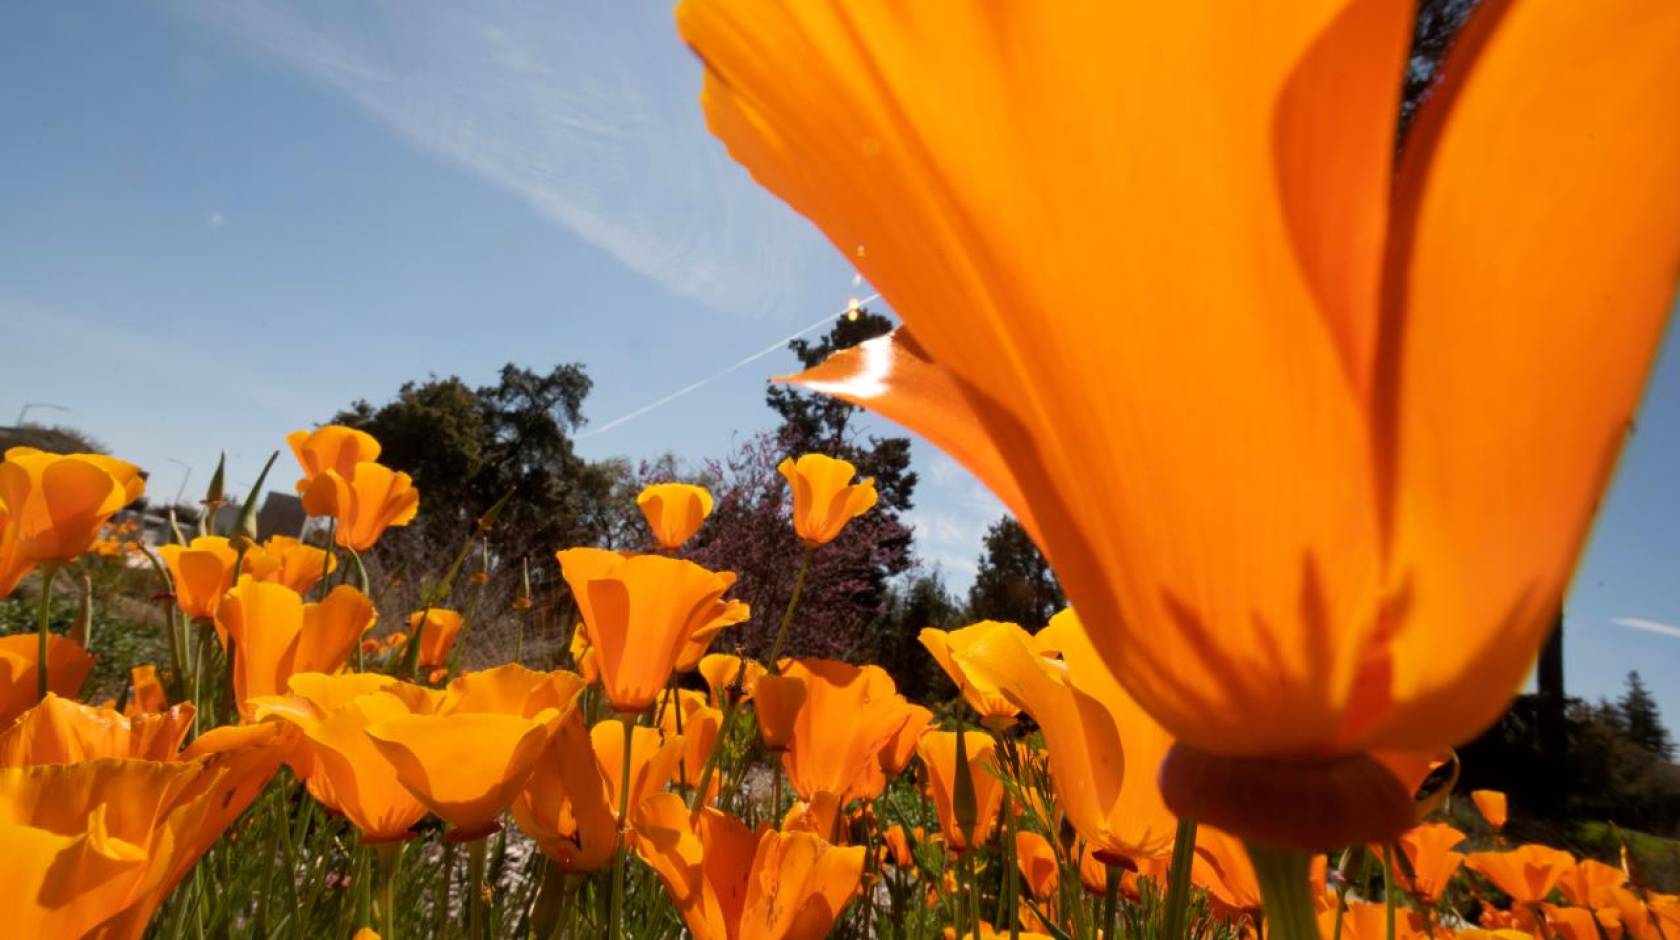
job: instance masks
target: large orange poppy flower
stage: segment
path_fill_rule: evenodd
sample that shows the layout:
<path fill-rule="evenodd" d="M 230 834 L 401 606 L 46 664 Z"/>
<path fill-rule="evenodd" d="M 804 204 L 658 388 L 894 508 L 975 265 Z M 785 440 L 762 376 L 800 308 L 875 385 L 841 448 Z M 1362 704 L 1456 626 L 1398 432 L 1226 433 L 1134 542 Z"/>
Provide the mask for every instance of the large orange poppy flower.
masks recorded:
<path fill-rule="evenodd" d="M 735 581 L 735 574 L 714 572 L 688 561 L 654 555 L 626 555 L 602 549 L 572 548 L 556 554 L 587 631 L 588 646 L 594 653 L 607 699 L 616 711 L 641 713 L 653 704 L 687 649 L 695 665 L 712 635 L 748 616 L 747 604 L 721 598 Z"/>
<path fill-rule="evenodd" d="M 59 455 L 21 446 L 8 449 L 0 466 L 0 503 L 6 507 L 8 540 L 15 540 L 13 568 L 24 563 L 70 561 L 88 550 L 112 515 L 139 497 L 144 490 L 144 479 L 135 465 L 100 454 Z"/>
<path fill-rule="evenodd" d="M 1396 156 L 1396 118 L 1415 6 L 1404 0 L 1337 0 L 1240 6 L 1223 3 L 789 3 L 684 0 L 677 24 L 707 68 L 702 99 L 710 126 L 755 178 L 817 224 L 903 317 L 908 329 L 849 350 L 797 379 L 918 430 L 981 477 L 1034 534 L 1122 685 L 1177 738 L 1181 759 L 1202 764 L 1167 795 L 1195 816 L 1245 825 L 1276 806 L 1228 807 L 1190 783 L 1302 764 L 1258 800 L 1354 803 L 1339 840 L 1392 837 L 1409 825 L 1403 790 L 1372 777 L 1365 754 L 1380 749 L 1436 750 L 1468 739 L 1495 718 L 1521 683 L 1554 615 L 1637 402 L 1673 293 L 1680 215 L 1680 6 L 1661 0 L 1601 4 L 1486 2 L 1477 9 Z"/>
<path fill-rule="evenodd" d="M 295 592 L 281 583 L 256 581 L 244 576 L 238 586 L 225 593 L 216 613 L 216 628 L 232 643 L 234 692 L 242 717 L 252 718 L 251 698 L 285 693 L 288 679 L 296 673 L 337 671 L 345 665 L 363 634 L 375 624 L 376 612 L 370 600 L 353 586 L 339 585 L 319 603 L 307 603 Z"/>
<path fill-rule="evenodd" d="M 29 634 L 14 634 L 0 637 L 0 729 L 5 727 L 37 702 L 37 675 L 39 659 L 39 637 Z M 76 642 L 66 637 L 54 635 L 48 637 L 48 688 L 50 693 L 69 698 L 77 696 L 94 664 L 94 658 Z"/>
<path fill-rule="evenodd" d="M 186 616 L 196 619 L 212 619 L 223 595 L 234 585 L 235 567 L 239 563 L 239 553 L 224 536 L 197 536 L 188 545 L 168 544 L 158 547 L 157 552 L 169 570 L 177 605 Z"/>
<path fill-rule="evenodd" d="M 789 747 L 782 762 L 794 790 L 808 802 L 821 790 L 836 796 L 841 805 L 872 790 L 872 780 L 880 780 L 878 757 L 912 715 L 909 704 L 898 692 L 890 676 L 877 665 L 857 666 L 831 660 L 803 659 L 784 662 L 783 676 L 803 681 L 806 694 L 795 715 Z M 771 677 L 760 679 L 757 708 L 765 708 Z"/>
<path fill-rule="evenodd" d="M 1169 851 L 1178 821 L 1165 805 L 1156 782 L 1160 766 L 1172 742 L 1163 729 L 1128 696 L 1094 652 L 1092 639 L 1071 609 L 1053 616 L 1050 626 L 1030 641 L 1021 631 L 994 630 L 955 655 L 965 674 L 1019 703 L 1040 724 L 1045 740 L 1059 805 L 1077 831 L 1095 847 L 1115 857 L 1140 858 Z M 1038 640 L 1064 651 L 1063 663 L 1044 658 L 1038 651 Z"/>
<path fill-rule="evenodd" d="M 862 846 L 837 847 L 808 832 L 785 833 L 766 828 L 755 832 L 733 816 L 708 808 L 695 817 L 678 796 L 666 793 L 648 799 L 637 816 L 634 843 L 639 854 L 658 873 L 668 893 L 696 940 L 818 940 L 826 935 L 857 889 L 866 852 Z"/>

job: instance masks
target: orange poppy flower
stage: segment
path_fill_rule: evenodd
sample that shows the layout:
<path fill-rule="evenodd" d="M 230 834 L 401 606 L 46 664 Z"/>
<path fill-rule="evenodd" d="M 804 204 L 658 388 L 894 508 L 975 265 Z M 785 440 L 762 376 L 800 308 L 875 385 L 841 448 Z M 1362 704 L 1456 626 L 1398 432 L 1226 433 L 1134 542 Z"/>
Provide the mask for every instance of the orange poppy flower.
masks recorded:
<path fill-rule="evenodd" d="M 334 537 L 338 546 L 362 553 L 372 547 L 389 526 L 407 526 L 417 514 L 420 494 L 413 486 L 410 475 L 373 462 L 356 463 L 351 474 L 345 475 L 330 467 L 313 479 L 304 495 L 305 508 L 313 515 L 332 516 L 336 521 Z"/>
<path fill-rule="evenodd" d="M 34 562 L 22 554 L 18 536 L 19 528 L 10 524 L 10 513 L 4 501 L 4 497 L 0 495 L 0 599 L 9 596 L 20 582 L 35 568 Z"/>
<path fill-rule="evenodd" d="M 278 582 L 301 594 L 308 594 L 322 578 L 337 568 L 337 558 L 322 549 L 288 536 L 274 535 L 247 550 L 242 573 L 251 575 L 255 580 Z"/>
<path fill-rule="evenodd" d="M 454 826 L 450 839 L 469 842 L 495 832 L 499 815 L 523 789 L 561 720 L 572 711 L 583 680 L 568 672 L 537 673 L 514 664 L 458 677 L 441 694 L 418 688 L 389 690 L 403 698 L 410 713 L 369 725 L 365 731 L 406 788 L 432 812 Z"/>
<path fill-rule="evenodd" d="M 734 817 L 709 808 L 694 818 L 676 794 L 659 794 L 643 804 L 637 818 L 635 844 L 638 853 L 659 875 L 695 940 L 816 940 L 826 935 L 859 886 L 865 854 L 863 846 L 838 848 L 807 832 L 786 833 L 765 829 L 755 833 Z"/>
<path fill-rule="evenodd" d="M 589 643 L 587 630 L 581 622 L 575 625 L 568 648 L 575 668 L 589 686 L 596 684 L 600 680 L 599 663 L 599 656 Z"/>
<path fill-rule="evenodd" d="M 195 709 L 187 702 L 156 714 L 128 717 L 109 709 L 87 705 L 51 694 L 23 714 L 0 735 L 0 767 L 12 767 L 75 763 L 106 758 L 131 758 L 154 761 L 173 760 L 191 728 Z"/>
<path fill-rule="evenodd" d="M 746 616 L 746 605 L 721 598 L 734 582 L 734 574 L 713 572 L 691 562 L 657 555 L 625 555 L 601 549 L 575 548 L 556 553 L 586 628 L 590 648 L 595 651 L 606 697 L 614 709 L 624 714 L 645 712 L 664 688 L 687 643 L 698 642 Z"/>
<path fill-rule="evenodd" d="M 947 844 L 952 850 L 960 852 L 986 843 L 997 819 L 1004 792 L 1002 783 L 998 775 L 995 740 L 985 732 L 971 731 L 963 733 L 968 769 L 974 793 L 976 814 L 971 830 L 966 830 L 955 817 L 954 790 L 959 769 L 957 763 L 957 732 L 931 730 L 920 738 L 916 750 L 928 772 L 927 787 L 934 802 Z"/>
<path fill-rule="evenodd" d="M 1240 840 L 1211 826 L 1198 825 L 1191 876 L 1193 882 L 1209 891 L 1210 899 L 1229 913 L 1252 915 L 1262 910 L 1262 903 L 1259 882 L 1252 863 Z M 1324 898 L 1327 875 L 1327 858 L 1323 855 L 1314 855 L 1309 870 L 1309 879 L 1315 898 Z"/>
<path fill-rule="evenodd" d="M 0 899 L 4 900 L 9 930 L 26 937 L 79 937 L 135 903 L 144 892 L 154 856 L 166 858 L 172 847 L 162 836 L 164 820 L 182 791 L 204 772 L 198 765 L 131 760 L 107 760 L 0 769 L 0 837 L 7 847 L 6 878 L 0 880 Z"/>
<path fill-rule="evenodd" d="M 1347 940 L 1386 940 L 1390 937 L 1387 927 L 1387 904 L 1350 900 L 1342 917 L 1342 936 Z M 1403 909 L 1396 911 L 1395 924 L 1392 940 L 1419 940 L 1427 935 L 1421 918 L 1416 912 Z M 1335 934 L 1336 910 L 1332 907 L 1318 913 L 1320 933 L 1327 940 Z"/>
<path fill-rule="evenodd" d="M 1428 904 L 1436 903 L 1465 860 L 1465 855 L 1453 849 L 1465 840 L 1464 833 L 1445 823 L 1430 823 L 1418 826 L 1399 837 L 1397 842 L 1409 863 L 1414 879 L 1405 879 L 1400 867 L 1396 865 L 1396 875 L 1409 882 L 1405 886 Z"/>
<path fill-rule="evenodd" d="M 1558 940 L 1619 940 L 1623 930 L 1615 911 L 1598 912 L 1576 907 L 1561 907 L 1543 903 L 1541 907 L 1545 921 L 1547 935 Z"/>
<path fill-rule="evenodd" d="M 372 627 L 377 616 L 370 599 L 350 585 L 339 585 L 321 602 L 305 603 L 297 593 L 279 583 L 254 581 L 244 576 L 237 587 L 227 591 L 216 613 L 216 629 L 232 644 L 234 692 L 242 717 L 250 721 L 252 714 L 248 699 L 283 693 L 292 674 L 308 672 L 335 672 L 345 665 L 362 635 Z"/>
<path fill-rule="evenodd" d="M 582 716 L 574 710 L 557 728 L 526 785 L 510 807 L 517 824 L 561 870 L 569 873 L 592 872 L 611 865 L 619 841 L 614 804 L 609 803 L 605 778 L 594 751 L 591 735 L 584 727 Z"/>
<path fill-rule="evenodd" d="M 224 593 L 232 587 L 239 554 L 226 537 L 217 536 L 197 536 L 188 545 L 168 544 L 157 547 L 157 552 L 167 566 L 171 576 L 177 605 L 190 619 L 212 619 Z"/>
<path fill-rule="evenodd" d="M 707 695 L 696 691 L 680 690 L 677 703 L 663 706 L 660 714 L 659 727 L 669 737 L 681 737 L 683 744 L 677 771 L 677 779 L 688 788 L 697 787 L 705 766 L 716 743 L 722 719 L 722 710 L 707 704 Z M 714 772 L 705 801 L 709 803 L 714 798 L 721 783 L 721 778 Z"/>
<path fill-rule="evenodd" d="M 322 803 L 345 816 L 362 834 L 362 841 L 372 843 L 402 840 L 411 837 L 410 828 L 424 816 L 428 807 L 416 798 L 367 731 L 374 726 L 408 717 L 411 713 L 407 703 L 390 691 L 377 691 L 357 696 L 327 713 L 320 722 L 305 731 L 312 759 L 312 791 Z"/>
<path fill-rule="evenodd" d="M 310 484 L 329 469 L 344 479 L 353 479 L 357 463 L 377 461 L 382 449 L 378 441 L 366 432 L 338 425 L 326 425 L 311 431 L 298 430 L 288 434 L 286 439 L 303 473 L 296 485 L 296 491 L 303 497 L 305 511 L 311 515 L 332 515 L 332 510 L 322 503 L 311 504 Z"/>
<path fill-rule="evenodd" d="M 765 668 L 755 661 L 734 655 L 713 653 L 703 656 L 696 667 L 708 686 L 712 706 L 720 708 L 727 704 L 738 679 L 741 684 L 741 701 L 751 700 L 758 681 L 766 672 Z M 744 666 L 745 676 L 739 675 Z"/>
<path fill-rule="evenodd" d="M 655 541 L 664 549 L 673 551 L 682 546 L 700 527 L 713 508 L 713 499 L 706 487 L 682 483 L 660 483 L 647 486 L 637 495 L 637 505 L 641 510 Z"/>
<path fill-rule="evenodd" d="M 105 923 L 98 937 L 140 938 L 152 916 L 209 849 L 267 787 L 290 746 L 291 730 L 270 725 L 216 728 L 199 737 L 177 756 L 176 763 L 162 766 L 196 765 L 202 771 L 181 794 L 158 835 L 172 843 L 172 851 L 152 855 L 146 882 L 150 889 L 114 919 Z"/>
<path fill-rule="evenodd" d="M 805 680 L 802 676 L 785 674 L 775 675 L 765 674 L 758 679 L 754 701 L 755 716 L 765 748 L 773 752 L 784 752 L 791 746 L 794 730 L 808 693 Z"/>
<path fill-rule="evenodd" d="M 883 861 L 889 858 L 898 868 L 911 869 L 915 863 L 912 847 L 907 833 L 901 824 L 892 824 L 881 835 L 887 855 L 883 856 Z"/>
<path fill-rule="evenodd" d="M 1412 825 L 1407 794 L 1383 781 L 1365 755 L 1384 749 L 1431 751 L 1471 738 L 1505 709 L 1547 632 L 1644 383 L 1673 297 L 1680 201 L 1680 9 L 1669 3 L 1489 4 L 1477 10 L 1396 152 L 1396 117 L 1414 17 L 1409 3 L 1230 6 L 1025 3 L 904 12 L 886 4 L 682 2 L 678 28 L 707 68 L 702 100 L 712 129 L 758 180 L 819 226 L 906 321 L 903 331 L 847 350 L 795 380 L 918 430 L 985 481 L 1041 545 L 1119 682 L 1173 735 L 1182 761 L 1242 763 L 1182 774 L 1168 801 L 1196 818 L 1247 826 L 1286 807 L 1254 801 L 1227 806 L 1192 783 L 1278 772 L 1289 780 L 1257 788 L 1274 804 L 1348 805 L 1348 819 L 1314 825 L 1337 845 L 1390 838 Z M 1590 67 L 1558 69 L 1562 53 Z"/>
<path fill-rule="evenodd" d="M 961 692 L 970 706 L 987 726 L 997 730 L 1012 724 L 1021 709 L 983 674 L 969 675 L 954 656 L 967 649 L 993 631 L 1015 632 L 1029 648 L 1033 646 L 1032 636 L 1016 624 L 986 620 L 952 631 L 929 627 L 921 630 L 917 638 Z"/>
<path fill-rule="evenodd" d="M 1569 903 L 1578 907 L 1597 908 L 1615 906 L 1615 890 L 1627 884 L 1627 874 L 1617 867 L 1592 859 L 1581 859 L 1561 875 L 1557 885 Z"/>
<path fill-rule="evenodd" d="M 838 536 L 848 522 L 872 508 L 879 499 L 871 477 L 852 483 L 857 470 L 850 462 L 811 452 L 795 459 L 785 458 L 777 468 L 792 490 L 792 514 L 795 532 L 808 548 L 828 543 Z"/>
<path fill-rule="evenodd" d="M 1159 768 L 1172 742 L 1163 729 L 1125 692 L 1097 655 L 1092 638 L 1072 609 L 1059 612 L 1041 634 L 1064 653 L 1061 663 L 1043 657 L 1020 631 L 994 630 L 982 636 L 954 657 L 965 673 L 1021 703 L 1040 725 L 1049 754 L 1052 784 L 1071 825 L 1098 849 L 1112 856 L 1145 857 L 1169 851 L 1178 825 L 1156 786 Z"/>
<path fill-rule="evenodd" d="M 1055 851 L 1047 839 L 1039 833 L 1028 830 L 1016 832 L 1016 858 L 1022 881 L 1031 896 L 1042 901 L 1054 899 L 1059 878 L 1059 865 Z"/>
<path fill-rule="evenodd" d="M 683 645 L 678 654 L 673 670 L 678 673 L 688 673 L 697 670 L 700 662 L 708 653 L 709 647 L 722 629 L 749 620 L 751 607 L 745 602 L 737 599 L 728 599 L 720 610 L 716 610 L 712 619 L 698 628 Z M 726 577 L 732 586 L 736 576 L 732 573 L 725 572 L 720 575 Z"/>
<path fill-rule="evenodd" d="M 463 624 L 462 616 L 458 611 L 442 608 L 429 608 L 423 611 L 414 611 L 408 618 L 409 630 L 421 634 L 419 657 L 419 666 L 427 668 L 442 666 L 447 660 Z M 424 617 L 424 627 L 420 624 Z"/>
<path fill-rule="evenodd" d="M 110 517 L 140 496 L 145 484 L 136 466 L 101 454 L 58 455 L 22 446 L 8 449 L 0 466 L 0 501 L 7 509 L 6 527 L 15 543 L 16 560 L 12 564 L 70 561 L 88 550 Z"/>
<path fill-rule="evenodd" d="M 890 776 L 903 772 L 914 755 L 917 743 L 928 730 L 933 718 L 932 712 L 923 706 L 908 704 L 908 718 L 877 755 L 882 772 Z"/>
<path fill-rule="evenodd" d="M 129 722 L 117 714 L 50 697 L 4 735 L 7 769 L 0 771 L 0 835 L 10 851 L 4 891 L 10 921 L 21 936 L 140 937 L 155 909 L 227 826 L 248 807 L 279 765 L 276 728 L 217 729 L 177 756 L 173 748 L 191 721 L 191 708 Z"/>
<path fill-rule="evenodd" d="M 655 728 L 637 725 L 632 728 L 630 763 L 629 792 L 626 797 L 632 820 L 636 818 L 635 811 L 648 797 L 662 790 L 671 779 L 683 754 L 683 738 L 676 736 L 668 736 Z M 605 784 L 609 805 L 616 821 L 622 783 L 624 751 L 624 723 L 616 719 L 606 719 L 597 723 L 589 732 L 597 768 Z"/>
<path fill-rule="evenodd" d="M 39 638 L 31 634 L 0 635 L 0 728 L 4 728 L 37 702 L 37 674 L 39 659 Z M 65 637 L 54 635 L 48 638 L 48 686 L 51 693 L 68 698 L 76 698 L 95 661 L 80 645 Z"/>
<path fill-rule="evenodd" d="M 340 708 L 358 698 L 381 690 L 401 686 L 394 694 L 407 701 L 413 696 L 402 694 L 411 687 L 390 676 L 373 673 L 335 673 L 304 672 L 291 675 L 286 682 L 287 692 L 282 695 L 254 696 L 247 701 L 253 720 L 259 722 L 278 719 L 296 726 L 302 733 L 286 756 L 286 761 L 296 775 L 304 780 L 312 796 L 330 808 L 338 809 L 331 796 L 330 784 L 314 759 L 314 748 L 306 734 Z"/>
<path fill-rule="evenodd" d="M 1489 825 L 1495 829 L 1502 829 L 1508 820 L 1508 804 L 1506 794 L 1499 791 L 1482 789 L 1471 791 L 1471 799 L 1478 811 Z"/>
<path fill-rule="evenodd" d="M 130 681 L 131 695 L 123 713 L 130 717 L 161 712 L 168 708 L 167 694 L 158 676 L 156 666 L 149 664 L 142 664 L 130 668 Z"/>
<path fill-rule="evenodd" d="M 1536 844 L 1527 844 L 1510 851 L 1470 853 L 1466 858 L 1466 866 L 1482 874 L 1500 890 L 1511 897 L 1514 903 L 1526 905 L 1538 903 L 1546 898 L 1564 875 L 1575 867 L 1575 859 L 1566 852 Z"/>
<path fill-rule="evenodd" d="M 839 843 L 844 841 L 845 832 L 842 822 L 844 818 L 841 805 L 834 794 L 819 790 L 810 801 L 796 800 L 784 815 L 779 828 L 784 832 L 808 832 Z"/>
<path fill-rule="evenodd" d="M 909 703 L 898 693 L 890 676 L 877 665 L 857 666 L 819 658 L 788 661 L 782 673 L 804 680 L 806 696 L 795 717 L 789 748 L 783 756 L 783 764 L 793 788 L 803 800 L 810 801 L 819 790 L 832 793 L 844 804 L 865 793 L 872 771 L 879 778 L 878 755 L 910 718 Z M 771 677 L 760 679 L 757 708 L 764 709 Z"/>

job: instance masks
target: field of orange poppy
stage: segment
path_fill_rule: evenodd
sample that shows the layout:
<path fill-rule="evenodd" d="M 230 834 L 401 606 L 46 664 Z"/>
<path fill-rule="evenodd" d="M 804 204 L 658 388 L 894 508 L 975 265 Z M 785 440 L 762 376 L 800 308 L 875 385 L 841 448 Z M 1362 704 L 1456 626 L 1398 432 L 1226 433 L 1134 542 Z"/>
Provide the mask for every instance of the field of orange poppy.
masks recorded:
<path fill-rule="evenodd" d="M 699 549 L 729 523 L 709 478 L 657 479 L 611 497 L 629 521 L 612 545 L 545 544 L 534 557 L 501 553 L 497 534 L 532 521 L 540 485 L 489 493 L 482 513 L 441 500 L 368 430 L 343 423 L 277 433 L 268 462 L 243 500 L 219 469 L 188 522 L 147 523 L 145 472 L 116 456 L 11 447 L 0 461 L 0 600 L 29 609 L 33 628 L 0 636 L 0 885 L 11 937 L 514 938 L 1242 940 L 1680 940 L 1680 882 L 1618 829 L 1613 850 L 1572 843 L 1521 797 L 1479 787 L 1461 749 L 1507 711 L 1553 625 L 1667 324 L 1680 267 L 1680 6 L 1666 0 L 1482 0 L 1426 95 L 1398 119 L 1416 8 L 1398 0 L 1185 4 L 682 0 L 675 27 L 702 64 L 707 125 L 758 183 L 810 220 L 888 300 L 903 323 L 779 381 L 898 422 L 944 451 L 996 494 L 1046 560 L 1068 603 L 1036 622 L 921 622 L 903 645 L 925 682 L 909 685 L 903 665 L 808 654 L 800 625 L 830 580 L 867 579 L 825 562 L 895 496 L 838 450 L 775 454 L 768 511 L 791 550 L 762 591 Z M 105 608 L 146 611 L 162 637 L 157 661 L 135 664 L 109 700 L 90 693 L 90 673 L 134 644 L 93 623 Z M 257 511 L 271 473 L 297 495 L 302 525 L 268 532 Z M 439 552 L 384 551 L 421 525 L 452 540 Z M 492 619 L 518 632 L 483 640 Z"/>

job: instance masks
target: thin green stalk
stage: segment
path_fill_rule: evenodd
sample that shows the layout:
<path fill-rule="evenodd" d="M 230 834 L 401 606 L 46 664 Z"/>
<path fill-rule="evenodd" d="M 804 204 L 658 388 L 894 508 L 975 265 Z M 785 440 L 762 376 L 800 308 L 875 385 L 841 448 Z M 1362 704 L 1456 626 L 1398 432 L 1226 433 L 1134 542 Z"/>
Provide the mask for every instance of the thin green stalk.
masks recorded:
<path fill-rule="evenodd" d="M 375 847 L 379 859 L 381 876 L 378 899 L 381 940 L 396 940 L 396 887 L 405 843 L 398 841 L 378 843 Z"/>
<path fill-rule="evenodd" d="M 334 562 L 336 558 L 336 537 L 337 521 L 336 517 L 330 517 L 327 536 L 323 544 L 323 552 L 322 575 L 316 586 L 316 601 L 324 599 L 328 591 L 331 573 L 335 567 Z"/>
<path fill-rule="evenodd" d="M 1006 787 L 1001 808 L 1004 820 L 1004 842 L 1001 853 L 1004 878 L 999 900 L 999 920 L 1006 925 L 1010 940 L 1017 940 L 1019 934 L 1017 906 L 1018 872 L 1015 860 L 1015 823 L 1012 797 Z"/>
<path fill-rule="evenodd" d="M 704 797 L 724 751 L 738 707 L 739 695 L 732 695 L 726 704 L 714 745 L 703 768 L 690 805 L 691 813 L 698 815 L 703 805 Z M 744 666 L 740 671 L 745 672 Z"/>
<path fill-rule="evenodd" d="M 801 561 L 790 597 L 780 622 L 767 665 L 769 673 L 773 675 L 780 675 L 779 661 L 781 648 L 802 592 L 814 552 L 814 547 L 806 546 L 803 551 Z"/>
<path fill-rule="evenodd" d="M 372 866 L 371 854 L 365 845 L 357 845 L 355 851 L 356 857 L 355 872 L 353 876 L 352 889 L 355 894 L 355 912 L 356 926 L 372 926 L 372 896 L 370 870 Z"/>
<path fill-rule="evenodd" d="M 49 689 L 49 644 L 50 604 L 53 585 L 60 563 L 56 561 L 43 561 L 40 566 L 41 582 L 37 622 L 38 642 L 37 687 L 37 701 L 43 700 Z"/>
<path fill-rule="evenodd" d="M 442 863 L 439 870 L 439 880 L 435 898 L 433 937 L 445 937 L 447 930 L 452 882 L 452 875 L 457 849 L 457 843 L 445 841 Z"/>
<path fill-rule="evenodd" d="M 628 796 L 631 784 L 630 775 L 634 725 L 628 716 L 621 716 L 624 726 L 624 734 L 618 805 L 618 847 L 615 853 L 611 891 L 611 900 L 609 920 L 609 936 L 615 940 L 623 940 L 623 930 L 622 913 L 625 873 L 628 850 L 627 831 Z"/>
<path fill-rule="evenodd" d="M 482 837 L 468 843 L 468 896 L 470 936 L 476 940 L 489 940 L 489 925 L 485 916 L 484 891 L 484 880 L 487 839 Z"/>
<path fill-rule="evenodd" d="M 1181 818 L 1178 824 L 1168 879 L 1163 926 L 1162 940 L 1182 940 L 1185 935 L 1187 909 L 1190 895 L 1190 874 L 1192 869 L 1197 829 L 1197 821 L 1190 818 Z"/>
<path fill-rule="evenodd" d="M 1261 891 L 1265 915 L 1270 924 L 1271 940 L 1316 940 L 1318 935 L 1309 879 L 1311 855 L 1305 851 L 1277 847 L 1254 842 L 1245 842 Z"/>
<path fill-rule="evenodd" d="M 1394 940 L 1395 936 L 1396 902 L 1391 849 L 1386 843 L 1383 848 L 1383 864 L 1382 871 L 1384 891 L 1385 913 L 1385 934 L 1386 940 Z"/>
<path fill-rule="evenodd" d="M 1106 876 L 1101 919 L 1101 937 L 1105 940 L 1114 940 L 1117 917 L 1117 908 L 1118 890 L 1121 879 L 1121 869 L 1117 866 L 1105 863 Z"/>
<path fill-rule="evenodd" d="M 974 880 L 974 853 L 964 850 L 956 854 L 956 909 L 959 915 L 955 930 L 958 937 L 979 937 L 979 906 L 974 903 L 974 893 L 968 888 Z"/>

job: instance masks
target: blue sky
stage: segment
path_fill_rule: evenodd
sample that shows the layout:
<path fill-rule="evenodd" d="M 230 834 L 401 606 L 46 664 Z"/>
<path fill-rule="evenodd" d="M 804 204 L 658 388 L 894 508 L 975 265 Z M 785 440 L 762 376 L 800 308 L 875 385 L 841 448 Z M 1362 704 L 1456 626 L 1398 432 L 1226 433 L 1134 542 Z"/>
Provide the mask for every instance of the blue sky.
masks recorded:
<path fill-rule="evenodd" d="M 153 493 L 170 497 L 190 464 L 196 491 L 225 445 L 234 482 L 247 482 L 287 430 L 315 423 L 356 397 L 385 400 L 402 381 L 435 373 L 484 383 L 508 360 L 534 367 L 581 360 L 596 382 L 586 410 L 596 427 L 741 360 L 870 291 L 813 228 L 752 184 L 706 133 L 695 99 L 699 75 L 661 4 L 488 3 L 467 16 L 457 3 L 172 0 L 64 4 L 35 0 L 10 6 L 0 43 L 0 124 L 7 129 L 0 165 L 0 423 L 31 401 L 59 404 L 29 417 L 75 425 L 153 471 Z M 1680 354 L 1665 355 L 1569 601 L 1568 680 L 1576 694 L 1614 694 L 1628 669 L 1639 669 L 1680 726 L 1680 522 Z M 714 455 L 768 423 L 762 380 L 792 363 L 777 352 L 644 415 L 579 441 L 586 456 Z M 998 504 L 951 462 L 923 446 L 916 523 L 921 554 L 961 587 Z"/>

